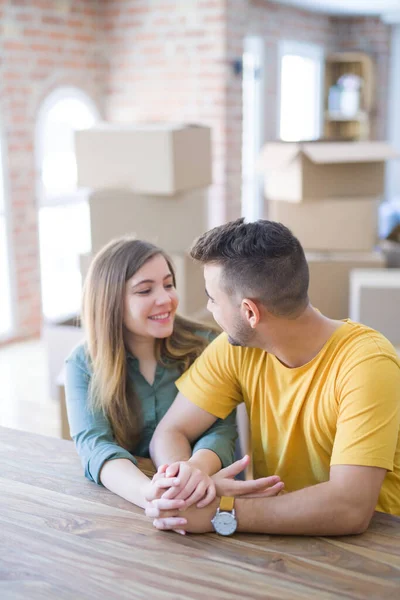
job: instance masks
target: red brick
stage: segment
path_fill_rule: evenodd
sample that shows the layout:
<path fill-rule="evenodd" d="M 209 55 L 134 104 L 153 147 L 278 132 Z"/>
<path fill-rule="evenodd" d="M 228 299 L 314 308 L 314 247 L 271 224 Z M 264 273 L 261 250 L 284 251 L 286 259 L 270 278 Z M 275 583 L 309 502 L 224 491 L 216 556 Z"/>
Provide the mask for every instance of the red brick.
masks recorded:
<path fill-rule="evenodd" d="M 65 18 L 52 16 L 43 16 L 41 20 L 43 24 L 54 25 L 64 25 L 65 21 Z"/>
<path fill-rule="evenodd" d="M 3 42 L 3 46 L 6 51 L 16 51 L 20 50 L 23 51 L 27 48 L 26 47 L 25 43 L 19 41 L 13 40 L 6 40 Z"/>

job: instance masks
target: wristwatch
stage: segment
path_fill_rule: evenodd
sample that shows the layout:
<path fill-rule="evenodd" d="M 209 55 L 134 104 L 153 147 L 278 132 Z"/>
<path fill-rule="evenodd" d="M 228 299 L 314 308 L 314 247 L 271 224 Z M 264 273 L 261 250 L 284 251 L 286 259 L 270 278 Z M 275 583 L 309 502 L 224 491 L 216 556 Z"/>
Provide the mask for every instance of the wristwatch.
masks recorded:
<path fill-rule="evenodd" d="M 237 527 L 237 522 L 234 507 L 234 502 L 235 498 L 231 497 L 223 496 L 221 498 L 219 507 L 215 515 L 211 521 L 215 531 L 220 535 L 226 536 L 230 536 L 236 531 Z"/>

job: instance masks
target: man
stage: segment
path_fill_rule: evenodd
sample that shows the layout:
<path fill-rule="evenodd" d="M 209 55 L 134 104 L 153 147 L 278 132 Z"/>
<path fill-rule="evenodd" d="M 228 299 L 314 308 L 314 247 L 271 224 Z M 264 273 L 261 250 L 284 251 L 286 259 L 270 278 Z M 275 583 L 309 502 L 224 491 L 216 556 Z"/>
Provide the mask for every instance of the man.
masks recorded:
<path fill-rule="evenodd" d="M 169 456 L 173 462 L 177 448 L 187 447 L 219 417 L 224 419 L 240 402 L 245 402 L 250 419 L 254 477 L 278 475 L 285 484 L 286 493 L 266 498 L 218 498 L 205 508 L 191 507 L 183 512 L 162 511 L 156 499 L 146 510 L 157 528 L 198 532 L 215 531 L 227 536 L 236 530 L 274 534 L 333 535 L 355 534 L 365 531 L 375 510 L 400 515 L 400 364 L 394 348 L 381 334 L 365 326 L 349 321 L 332 321 L 310 305 L 308 297 L 309 272 L 303 249 L 291 232 L 281 224 L 268 221 L 246 223 L 241 219 L 206 232 L 192 247 L 191 256 L 203 264 L 209 310 L 224 331 L 177 382 L 179 393 L 173 405 L 156 430 L 151 449 L 153 458 Z"/>

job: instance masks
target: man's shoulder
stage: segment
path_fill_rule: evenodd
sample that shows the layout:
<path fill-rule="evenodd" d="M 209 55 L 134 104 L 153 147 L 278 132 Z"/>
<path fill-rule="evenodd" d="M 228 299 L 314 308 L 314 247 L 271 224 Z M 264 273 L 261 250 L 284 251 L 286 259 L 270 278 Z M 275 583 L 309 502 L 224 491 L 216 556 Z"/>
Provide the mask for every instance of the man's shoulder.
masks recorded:
<path fill-rule="evenodd" d="M 345 364 L 355 364 L 372 359 L 386 359 L 395 363 L 400 367 L 400 359 L 394 347 L 391 343 L 382 333 L 367 326 L 350 320 L 346 320 L 345 325 L 338 339 L 338 343 L 332 350 L 338 354 Z"/>

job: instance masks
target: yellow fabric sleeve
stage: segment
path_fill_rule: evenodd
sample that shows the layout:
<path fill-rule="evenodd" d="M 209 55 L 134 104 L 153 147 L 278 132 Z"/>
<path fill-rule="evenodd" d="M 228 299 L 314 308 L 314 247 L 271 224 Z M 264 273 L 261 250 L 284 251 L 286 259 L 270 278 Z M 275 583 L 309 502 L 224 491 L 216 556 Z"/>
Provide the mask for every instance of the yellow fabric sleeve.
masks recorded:
<path fill-rule="evenodd" d="M 243 349 L 231 346 L 227 340 L 227 336 L 223 333 L 216 338 L 186 372 L 177 380 L 176 385 L 178 389 L 185 397 L 196 405 L 219 418 L 225 419 L 239 403 L 243 401 L 240 384 L 238 378 L 238 372 L 240 368 L 240 353 Z"/>
<path fill-rule="evenodd" d="M 338 411 L 337 428 L 330 465 L 350 465 L 373 466 L 384 468 L 389 471 L 393 470 L 393 461 L 396 450 L 400 420 L 400 371 L 398 363 L 392 357 L 376 354 L 358 362 L 349 368 L 338 383 Z"/>

